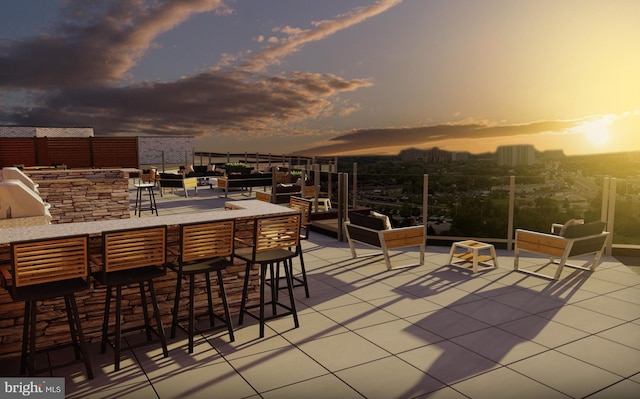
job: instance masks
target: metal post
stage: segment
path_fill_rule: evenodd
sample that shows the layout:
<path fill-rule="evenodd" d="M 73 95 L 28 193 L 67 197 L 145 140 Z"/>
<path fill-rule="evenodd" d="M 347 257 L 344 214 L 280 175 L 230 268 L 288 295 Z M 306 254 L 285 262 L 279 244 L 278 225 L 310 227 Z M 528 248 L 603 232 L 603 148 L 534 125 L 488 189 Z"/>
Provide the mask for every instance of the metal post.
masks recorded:
<path fill-rule="evenodd" d="M 427 225 L 428 217 L 428 174 L 424 174 L 423 177 L 423 210 L 422 215 L 423 225 L 425 237 L 427 237 L 427 229 L 428 223 Z"/>
<path fill-rule="evenodd" d="M 344 241 L 343 224 L 344 220 L 348 219 L 348 173 L 339 173 L 338 176 L 338 241 Z"/>
<path fill-rule="evenodd" d="M 318 212 L 318 200 L 320 189 L 320 165 L 316 164 L 313 165 L 314 177 L 314 188 L 315 186 L 314 195 L 314 207 L 316 212 Z"/>
<path fill-rule="evenodd" d="M 607 222 L 607 231 L 609 232 L 609 236 L 607 240 L 605 253 L 609 256 L 612 254 L 612 244 L 614 232 L 615 210 L 616 201 L 617 183 L 617 179 L 611 177 L 609 187 L 608 210 L 606 224 Z"/>
<path fill-rule="evenodd" d="M 327 194 L 329 199 L 333 198 L 332 197 L 332 178 L 333 172 L 331 168 L 330 169 L 328 175 L 327 190 Z"/>
<path fill-rule="evenodd" d="M 607 222 L 608 208 L 608 203 L 610 187 L 610 178 L 608 177 L 604 177 L 603 182 L 602 194 L 601 209 L 601 220 L 605 222 Z M 608 230 L 608 226 L 607 226 L 607 232 Z"/>
<path fill-rule="evenodd" d="M 514 221 L 515 199 L 515 176 L 510 176 L 509 202 L 508 219 L 507 246 L 507 250 L 513 250 L 514 230 Z"/>
<path fill-rule="evenodd" d="M 352 198 L 353 204 L 353 209 L 357 209 L 357 162 L 353 162 L 353 177 L 352 194 L 353 200 Z"/>

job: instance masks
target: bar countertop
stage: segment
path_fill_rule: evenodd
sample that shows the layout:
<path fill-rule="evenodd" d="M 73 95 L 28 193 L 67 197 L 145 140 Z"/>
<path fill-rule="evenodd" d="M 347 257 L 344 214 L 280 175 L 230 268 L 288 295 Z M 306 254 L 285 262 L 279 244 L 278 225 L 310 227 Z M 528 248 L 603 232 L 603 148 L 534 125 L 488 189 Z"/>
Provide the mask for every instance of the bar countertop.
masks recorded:
<path fill-rule="evenodd" d="M 153 217 L 137 218 L 71 223 L 52 224 L 35 226 L 15 227 L 0 229 L 0 246 L 20 241 L 51 238 L 82 234 L 99 235 L 106 231 L 166 225 L 168 226 L 199 222 L 273 215 L 295 213 L 295 211 L 287 207 L 256 200 L 243 200 L 239 201 L 229 201 L 225 204 L 226 210 L 220 209 L 189 214 L 168 215 Z"/>

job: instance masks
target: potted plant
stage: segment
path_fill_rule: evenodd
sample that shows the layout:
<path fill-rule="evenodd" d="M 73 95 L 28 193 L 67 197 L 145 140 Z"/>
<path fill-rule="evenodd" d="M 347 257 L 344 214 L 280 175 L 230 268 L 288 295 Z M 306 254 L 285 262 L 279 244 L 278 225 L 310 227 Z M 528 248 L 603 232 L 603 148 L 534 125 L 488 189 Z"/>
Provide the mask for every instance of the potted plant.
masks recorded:
<path fill-rule="evenodd" d="M 233 174 L 249 174 L 253 168 L 251 166 L 244 163 L 238 162 L 229 162 L 231 163 L 226 163 L 224 167 L 226 174 L 226 175 Z"/>
<path fill-rule="evenodd" d="M 302 171 L 300 170 L 295 170 L 291 169 L 289 173 L 289 178 L 290 178 L 289 182 L 293 184 L 294 183 L 295 183 L 300 179 L 302 178 Z"/>

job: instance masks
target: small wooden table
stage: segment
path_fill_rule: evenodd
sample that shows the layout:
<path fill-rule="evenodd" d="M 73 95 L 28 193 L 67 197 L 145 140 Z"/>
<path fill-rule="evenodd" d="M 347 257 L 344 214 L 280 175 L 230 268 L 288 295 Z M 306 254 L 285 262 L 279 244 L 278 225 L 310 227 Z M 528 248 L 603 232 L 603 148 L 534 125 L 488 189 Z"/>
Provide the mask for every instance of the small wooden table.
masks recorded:
<path fill-rule="evenodd" d="M 449 262 L 450 265 L 457 265 L 458 262 L 471 262 L 472 270 L 474 273 L 478 271 L 478 267 L 480 263 L 484 263 L 491 260 L 493 261 L 493 266 L 482 265 L 485 266 L 482 270 L 489 268 L 498 268 L 498 262 L 494 246 L 491 244 L 484 243 L 473 240 L 465 240 L 467 241 L 454 242 L 451 248 Z M 489 250 L 490 255 L 480 255 L 479 250 Z M 455 252 L 459 247 L 465 251 L 463 252 Z M 457 257 L 455 264 L 452 260 Z"/>

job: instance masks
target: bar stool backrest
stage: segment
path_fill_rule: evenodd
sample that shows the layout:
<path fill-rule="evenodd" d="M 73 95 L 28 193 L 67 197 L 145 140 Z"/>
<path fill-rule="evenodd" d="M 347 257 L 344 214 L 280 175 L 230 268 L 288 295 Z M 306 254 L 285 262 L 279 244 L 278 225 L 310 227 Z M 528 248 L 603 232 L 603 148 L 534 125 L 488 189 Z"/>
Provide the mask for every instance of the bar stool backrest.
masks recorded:
<path fill-rule="evenodd" d="M 273 250 L 282 249 L 297 248 L 299 241 L 300 222 L 301 218 L 300 214 L 293 214 L 291 215 L 275 216 L 260 218 L 256 218 L 254 226 L 254 253 L 264 252 Z"/>
<path fill-rule="evenodd" d="M 13 243 L 11 251 L 13 287 L 16 288 L 45 283 L 80 278 L 86 279 L 88 275 L 88 235 L 79 235 L 53 239 L 24 241 Z"/>
<path fill-rule="evenodd" d="M 103 232 L 103 272 L 107 273 L 150 266 L 164 266 L 166 257 L 166 226 L 157 226 L 157 227 L 133 229 Z"/>
<path fill-rule="evenodd" d="M 234 246 L 234 240 L 235 224 L 234 220 L 224 220 L 222 221 L 197 223 L 181 225 L 181 249 L 180 254 L 182 262 L 188 262 L 219 257 L 233 256 Z"/>
<path fill-rule="evenodd" d="M 307 199 L 292 196 L 290 199 L 289 208 L 295 209 L 301 213 L 301 228 L 305 229 L 304 238 L 306 239 L 308 238 L 310 221 L 312 209 L 312 201 Z"/>

